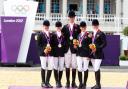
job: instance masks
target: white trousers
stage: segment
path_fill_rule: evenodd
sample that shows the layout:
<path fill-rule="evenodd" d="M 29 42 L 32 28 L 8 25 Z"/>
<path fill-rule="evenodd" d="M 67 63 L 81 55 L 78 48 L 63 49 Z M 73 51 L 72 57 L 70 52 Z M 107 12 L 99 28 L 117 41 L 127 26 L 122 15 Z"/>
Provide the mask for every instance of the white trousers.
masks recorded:
<path fill-rule="evenodd" d="M 100 59 L 91 59 L 91 62 L 95 72 L 99 70 L 100 68 L 100 67 L 102 60 Z"/>
<path fill-rule="evenodd" d="M 88 61 L 88 58 L 84 57 L 79 57 L 78 55 L 77 59 L 78 71 L 83 72 L 81 71 L 86 71 L 88 69 L 90 58 Z M 100 59 L 91 59 L 91 61 L 93 68 L 95 72 L 99 70 L 100 68 L 100 67 L 102 60 Z"/>
<path fill-rule="evenodd" d="M 78 56 L 77 59 L 77 61 L 78 71 L 83 72 L 81 71 L 86 71 L 88 68 L 89 63 L 89 59 L 86 57 L 82 57 Z"/>
<path fill-rule="evenodd" d="M 46 70 L 47 69 L 48 70 L 52 70 L 54 65 L 53 64 L 53 57 L 50 56 L 46 57 L 40 56 L 41 65 L 41 69 L 42 68 Z"/>
<path fill-rule="evenodd" d="M 54 69 L 56 70 L 63 71 L 64 67 L 64 57 L 54 57 L 54 61 L 53 59 L 54 63 Z"/>
<path fill-rule="evenodd" d="M 76 54 L 72 54 L 70 50 L 70 48 L 67 53 L 65 55 L 65 66 L 66 68 L 70 68 L 71 66 L 72 69 L 76 69 L 77 67 L 77 63 Z"/>

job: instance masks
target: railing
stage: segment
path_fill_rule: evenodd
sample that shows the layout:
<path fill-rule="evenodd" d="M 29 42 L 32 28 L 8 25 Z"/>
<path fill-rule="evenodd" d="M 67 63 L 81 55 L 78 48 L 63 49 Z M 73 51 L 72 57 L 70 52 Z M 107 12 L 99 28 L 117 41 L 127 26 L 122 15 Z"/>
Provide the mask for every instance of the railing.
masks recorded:
<path fill-rule="evenodd" d="M 86 22 L 89 28 L 90 26 L 91 28 L 91 23 L 93 19 L 98 19 L 100 23 L 100 27 L 103 27 L 101 28 L 105 30 L 103 31 L 108 31 L 121 32 L 124 27 L 128 26 L 128 18 L 117 17 L 113 14 L 104 14 L 102 18 L 97 14 L 87 14 L 84 18 L 83 15 L 77 15 L 75 21 L 77 22 L 75 23 L 80 23 L 82 21 L 86 21 Z M 51 14 L 50 18 L 49 19 L 49 20 L 51 24 L 51 26 L 55 27 L 54 26 L 55 22 L 59 20 L 60 21 L 64 24 L 63 25 L 68 23 L 68 19 L 67 17 L 63 17 L 62 14 Z M 46 14 L 44 13 L 37 13 L 36 18 L 36 26 L 41 25 L 44 19 L 45 20 L 46 18 Z M 89 29 L 91 29 L 90 27 Z"/>
<path fill-rule="evenodd" d="M 79 22 L 84 19 L 80 18 L 84 16 L 81 14 L 77 14 L 76 19 L 75 18 L 76 22 Z"/>
<path fill-rule="evenodd" d="M 53 21 L 60 21 L 62 18 L 62 14 L 60 13 L 51 13 L 51 15 L 50 20 Z"/>
<path fill-rule="evenodd" d="M 117 15 L 111 14 L 105 14 L 104 13 L 103 18 L 105 18 L 104 21 L 107 22 L 114 22 L 114 20 L 116 16 Z"/>
<path fill-rule="evenodd" d="M 100 14 L 87 14 L 84 18 L 82 14 L 78 14 L 80 15 L 77 15 L 75 21 L 76 19 L 77 24 L 78 23 L 81 21 L 86 21 L 88 23 L 92 23 L 90 22 L 94 19 L 100 19 L 100 21 L 102 24 L 106 24 L 106 23 L 111 25 L 112 23 L 116 23 L 116 19 L 115 21 L 116 16 L 113 14 L 104 14 L 102 18 L 98 15 Z M 51 13 L 50 17 L 49 18 L 50 22 L 53 24 L 57 21 L 62 21 L 64 25 L 66 22 L 67 24 L 68 18 L 66 17 L 62 17 L 64 16 L 60 13 Z M 36 22 L 40 23 L 41 22 L 42 24 L 43 20 L 47 19 L 46 18 L 46 14 L 44 13 L 37 13 L 36 16 Z"/>
<path fill-rule="evenodd" d="M 52 24 L 55 24 L 56 21 L 61 21 L 62 19 L 62 14 L 60 13 L 51 13 L 50 18 L 49 19 Z"/>
<path fill-rule="evenodd" d="M 46 19 L 46 14 L 44 13 L 37 13 L 35 18 L 36 22 L 40 22 L 39 23 Z"/>
<path fill-rule="evenodd" d="M 99 18 L 99 15 L 97 14 L 87 14 L 86 17 L 87 21 L 93 21 L 91 20 L 95 19 Z"/>

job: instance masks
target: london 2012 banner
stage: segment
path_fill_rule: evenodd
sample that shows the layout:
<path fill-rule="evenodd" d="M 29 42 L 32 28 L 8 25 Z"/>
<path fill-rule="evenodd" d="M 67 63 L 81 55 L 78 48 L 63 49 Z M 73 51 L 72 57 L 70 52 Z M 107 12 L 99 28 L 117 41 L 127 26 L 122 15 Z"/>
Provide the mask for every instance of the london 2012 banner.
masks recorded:
<path fill-rule="evenodd" d="M 4 10 L 5 16 L 14 17 L 26 17 L 26 20 L 24 29 L 23 34 L 21 38 L 22 38 L 21 41 L 19 49 L 19 53 L 18 54 L 17 59 L 15 59 L 17 63 L 26 63 L 27 55 L 30 43 L 32 31 L 34 29 L 35 19 L 37 8 L 38 4 L 39 3 L 34 1 L 20 0 L 14 0 L 14 3 L 13 0 L 6 0 L 8 1 L 4 1 Z M 14 27 L 17 28 L 17 25 Z M 10 30 L 12 30 L 11 28 Z M 15 33 L 14 34 L 15 36 Z"/>
<path fill-rule="evenodd" d="M 16 63 L 17 61 L 17 60 L 19 53 L 20 48 L 23 34 L 26 21 L 26 17 L 16 17 L 2 16 L 1 19 L 1 62 L 4 63 Z"/>

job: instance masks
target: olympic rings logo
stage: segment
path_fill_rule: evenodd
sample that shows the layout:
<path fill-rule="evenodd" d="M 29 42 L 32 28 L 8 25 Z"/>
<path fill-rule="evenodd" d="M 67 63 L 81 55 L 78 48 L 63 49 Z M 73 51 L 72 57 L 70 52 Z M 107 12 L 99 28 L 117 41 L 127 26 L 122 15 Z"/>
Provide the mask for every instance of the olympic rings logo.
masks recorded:
<path fill-rule="evenodd" d="M 17 14 L 26 14 L 29 10 L 29 6 L 27 5 L 13 5 L 11 8 L 11 10 Z"/>

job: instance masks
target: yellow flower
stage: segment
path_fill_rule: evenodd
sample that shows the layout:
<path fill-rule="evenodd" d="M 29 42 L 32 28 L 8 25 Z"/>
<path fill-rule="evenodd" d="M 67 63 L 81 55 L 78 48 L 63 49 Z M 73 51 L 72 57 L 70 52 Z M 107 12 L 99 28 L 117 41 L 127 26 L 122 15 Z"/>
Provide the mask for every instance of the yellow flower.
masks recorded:
<path fill-rule="evenodd" d="M 48 54 L 48 50 L 46 48 L 44 51 L 45 54 Z"/>
<path fill-rule="evenodd" d="M 51 50 L 51 46 L 46 46 L 47 51 L 50 52 Z"/>
<path fill-rule="evenodd" d="M 74 39 L 73 42 L 74 45 L 78 46 L 79 45 L 79 41 L 76 39 Z"/>
<path fill-rule="evenodd" d="M 89 48 L 93 50 L 94 49 L 96 49 L 96 45 L 95 44 L 91 44 L 90 43 Z"/>

